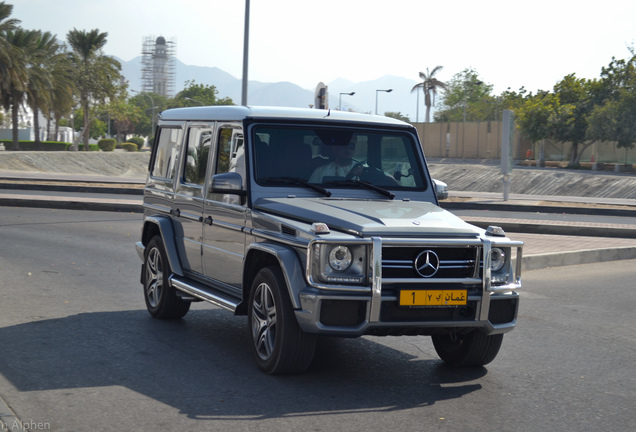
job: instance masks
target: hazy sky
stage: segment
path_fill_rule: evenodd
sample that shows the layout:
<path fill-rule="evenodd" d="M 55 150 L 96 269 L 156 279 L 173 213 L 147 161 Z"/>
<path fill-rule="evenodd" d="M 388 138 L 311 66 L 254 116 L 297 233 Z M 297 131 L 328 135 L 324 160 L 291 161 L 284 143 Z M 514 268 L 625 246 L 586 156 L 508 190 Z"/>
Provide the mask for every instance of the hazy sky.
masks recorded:
<path fill-rule="evenodd" d="M 444 81 L 466 68 L 474 68 L 484 82 L 494 85 L 495 94 L 509 88 L 516 90 L 523 86 L 532 91 L 540 89 L 551 90 L 554 84 L 570 72 L 582 78 L 596 78 L 613 57 L 628 58 L 628 47 L 636 38 L 636 2 L 621 0 L 483 1 L 469 0 L 432 1 L 424 0 L 251 0 L 249 62 L 249 79 L 267 82 L 290 81 L 312 91 L 320 81 L 327 83 L 339 77 L 356 83 L 392 75 L 418 80 L 418 72 L 440 65 L 445 68 L 436 76 Z M 4 0 L 14 6 L 12 17 L 22 20 L 22 28 L 49 31 L 65 41 L 67 32 L 74 28 L 85 30 L 98 29 L 109 34 L 104 52 L 128 61 L 141 54 L 143 39 L 148 36 L 164 36 L 167 40 L 176 39 L 177 58 L 186 64 L 217 67 L 239 78 L 242 74 L 245 0 Z"/>

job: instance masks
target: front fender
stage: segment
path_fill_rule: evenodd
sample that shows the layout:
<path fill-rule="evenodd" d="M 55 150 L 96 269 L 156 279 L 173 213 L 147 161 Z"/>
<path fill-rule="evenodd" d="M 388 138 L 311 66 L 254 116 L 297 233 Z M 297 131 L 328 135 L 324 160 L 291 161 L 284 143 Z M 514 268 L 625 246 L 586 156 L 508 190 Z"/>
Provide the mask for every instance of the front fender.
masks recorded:
<path fill-rule="evenodd" d="M 265 253 L 275 258 L 278 262 L 284 276 L 286 282 L 290 300 L 294 309 L 301 309 L 299 294 L 300 290 L 307 286 L 305 278 L 305 270 L 301 265 L 301 263 L 296 253 L 292 248 L 279 244 L 263 242 L 265 243 L 254 243 L 250 245 L 247 253 L 248 255 L 256 251 Z"/>

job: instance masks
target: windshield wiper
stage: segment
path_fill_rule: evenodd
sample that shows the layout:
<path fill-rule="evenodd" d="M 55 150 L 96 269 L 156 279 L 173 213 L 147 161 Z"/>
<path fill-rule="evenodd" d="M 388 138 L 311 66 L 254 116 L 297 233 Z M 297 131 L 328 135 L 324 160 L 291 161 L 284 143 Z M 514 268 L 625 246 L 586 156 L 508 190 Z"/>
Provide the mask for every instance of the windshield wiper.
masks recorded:
<path fill-rule="evenodd" d="M 391 199 L 395 199 L 395 194 L 388 190 L 365 181 L 354 179 L 350 179 L 342 181 L 336 180 L 327 182 L 326 184 L 348 184 L 352 183 L 356 184 L 361 185 L 367 188 L 378 192 L 390 198 Z"/>
<path fill-rule="evenodd" d="M 328 190 L 301 178 L 293 177 L 266 177 L 258 180 L 273 183 L 279 183 L 288 184 L 292 183 L 299 184 L 306 187 L 316 191 L 328 197 L 329 197 L 333 194 Z"/>

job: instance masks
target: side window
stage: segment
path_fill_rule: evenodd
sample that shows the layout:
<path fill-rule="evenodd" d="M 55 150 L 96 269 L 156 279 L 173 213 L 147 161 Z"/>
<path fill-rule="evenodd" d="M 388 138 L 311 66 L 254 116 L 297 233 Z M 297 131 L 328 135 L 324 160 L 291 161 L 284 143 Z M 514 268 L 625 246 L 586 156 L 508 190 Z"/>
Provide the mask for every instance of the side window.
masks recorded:
<path fill-rule="evenodd" d="M 156 145 L 157 147 L 155 152 L 153 166 L 151 176 L 169 179 L 174 178 L 176 164 L 177 164 L 179 146 L 181 135 L 181 128 L 159 128 L 159 138 Z"/>
<path fill-rule="evenodd" d="M 244 148 L 244 140 L 243 136 L 242 131 L 237 131 L 235 130 L 233 135 L 232 142 L 232 152 L 229 167 L 229 172 L 237 172 L 245 179 L 246 175 L 245 170 L 245 163 L 244 159 L 245 155 Z"/>
<path fill-rule="evenodd" d="M 232 148 L 232 133 L 233 129 L 227 128 L 221 128 L 219 132 L 219 140 L 217 148 L 217 164 L 215 173 L 217 174 L 229 172 Z"/>
<path fill-rule="evenodd" d="M 185 167 L 182 180 L 186 183 L 202 186 L 204 183 L 212 137 L 212 130 L 198 127 L 192 127 L 189 131 L 186 150 Z"/>

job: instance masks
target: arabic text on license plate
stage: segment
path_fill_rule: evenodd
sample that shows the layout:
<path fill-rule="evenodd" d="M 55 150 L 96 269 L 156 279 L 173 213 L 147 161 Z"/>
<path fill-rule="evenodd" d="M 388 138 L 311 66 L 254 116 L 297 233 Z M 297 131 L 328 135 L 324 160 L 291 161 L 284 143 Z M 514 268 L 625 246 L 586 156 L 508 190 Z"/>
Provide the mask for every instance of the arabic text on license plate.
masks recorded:
<path fill-rule="evenodd" d="M 467 290 L 402 290 L 400 293 L 400 297 L 399 302 L 400 306 L 444 306 L 467 305 Z"/>

